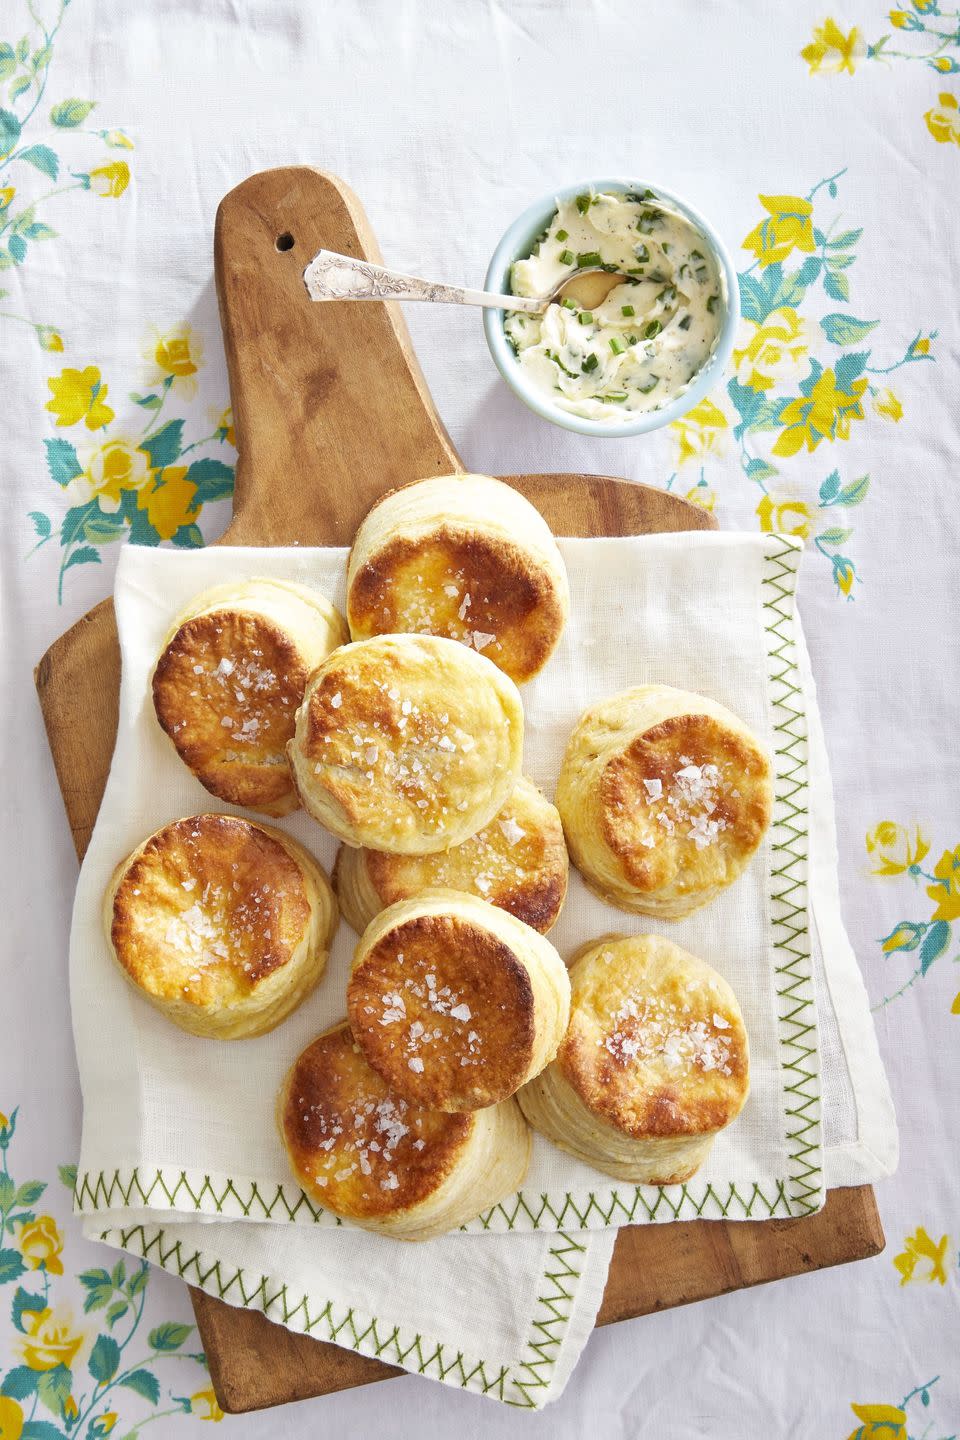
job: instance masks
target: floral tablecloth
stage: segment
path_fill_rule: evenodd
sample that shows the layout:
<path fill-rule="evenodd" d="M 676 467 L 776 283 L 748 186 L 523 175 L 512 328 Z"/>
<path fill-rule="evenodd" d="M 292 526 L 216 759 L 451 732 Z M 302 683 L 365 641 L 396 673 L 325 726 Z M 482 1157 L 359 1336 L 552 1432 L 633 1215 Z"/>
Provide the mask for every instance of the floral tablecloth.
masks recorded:
<path fill-rule="evenodd" d="M 723 526 L 795 532 L 808 542 L 800 595 L 835 773 L 844 914 L 865 975 L 901 1121 L 901 1170 L 878 1191 L 888 1250 L 875 1260 L 598 1331 L 564 1397 L 542 1417 L 519 1416 L 414 1379 L 344 1394 L 286 1412 L 284 1430 L 304 1438 L 323 1426 L 388 1436 L 563 1434 L 765 1437 L 798 1434 L 942 1440 L 960 1429 L 957 1153 L 960 1010 L 960 749 L 957 744 L 959 366 L 960 14 L 929 0 L 886 12 L 876 0 L 846 0 L 828 18 L 818 6 L 611 0 L 596 6 L 528 0 L 310 5 L 307 1 L 5 0 L 0 10 L 0 469 L 2 488 L 3 937 L 0 992 L 0 1440 L 191 1434 L 220 1417 L 182 1286 L 82 1240 L 69 1208 L 80 1115 L 66 992 L 66 935 L 76 867 L 33 693 L 31 669 L 50 641 L 106 593 L 123 543 L 202 546 L 228 519 L 236 453 L 211 275 L 212 221 L 219 196 L 251 172 L 279 163 L 314 163 L 343 175 L 362 197 L 389 264 L 475 284 L 508 220 L 549 187 L 612 172 L 668 185 L 711 215 L 737 255 L 744 319 L 726 381 L 680 423 L 646 440 L 591 442 L 535 420 L 495 377 L 475 312 L 410 307 L 409 322 L 428 381 L 461 455 L 477 471 L 595 470 L 658 484 L 714 511 Z M 226 1421 L 238 1435 L 275 1435 L 270 1414 Z"/>

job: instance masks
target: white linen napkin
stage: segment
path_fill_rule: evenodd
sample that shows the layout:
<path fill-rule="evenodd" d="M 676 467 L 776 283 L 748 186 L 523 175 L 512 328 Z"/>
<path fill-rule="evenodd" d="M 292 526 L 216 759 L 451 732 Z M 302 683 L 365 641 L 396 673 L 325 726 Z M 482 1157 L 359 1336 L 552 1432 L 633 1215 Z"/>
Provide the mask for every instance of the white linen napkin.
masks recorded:
<path fill-rule="evenodd" d="M 738 713 L 769 745 L 777 771 L 775 824 L 746 874 L 712 905 L 679 923 L 617 913 L 589 893 L 576 876 L 553 940 L 563 955 L 610 929 L 666 933 L 722 970 L 740 999 L 751 1041 L 752 1092 L 747 1106 L 690 1185 L 660 1189 L 615 1183 L 537 1138 L 525 1188 L 466 1228 L 472 1232 L 410 1248 L 351 1230 L 310 1202 L 293 1182 L 273 1124 L 273 1100 L 285 1070 L 308 1039 L 343 1014 L 345 981 L 354 936 L 342 923 L 325 978 L 315 995 L 271 1036 L 232 1044 L 202 1040 L 176 1030 L 126 985 L 109 957 L 100 926 L 100 897 L 115 864 L 154 828 L 182 815 L 219 808 L 182 765 L 153 718 L 147 678 L 171 621 L 196 591 L 228 579 L 273 574 L 316 584 L 342 608 L 345 550 L 219 548 L 190 553 L 127 548 L 118 568 L 116 599 L 123 663 L 118 743 L 104 800 L 78 886 L 71 945 L 71 991 L 85 1114 L 76 1199 L 88 1231 L 163 1264 L 233 1303 L 254 1304 L 284 1323 L 458 1384 L 536 1405 L 557 1394 L 587 1336 L 602 1292 L 612 1235 L 588 1236 L 587 1229 L 695 1216 L 755 1219 L 808 1213 L 821 1205 L 826 1185 L 871 1180 L 892 1169 L 897 1147 L 890 1103 L 858 971 L 840 924 L 829 778 L 794 599 L 799 543 L 780 536 L 684 534 L 560 542 L 572 581 L 571 621 L 554 658 L 525 692 L 527 773 L 551 795 L 566 737 L 586 704 L 629 685 L 657 680 L 711 695 Z M 281 823 L 331 866 L 336 844 L 302 812 Z M 812 808 L 813 919 L 807 919 L 807 806 Z M 546 1357 L 530 1345 L 541 1312 L 552 1315 Z M 490 1231 L 535 1229 L 539 1235 L 492 1236 Z M 423 1367 L 425 1335 L 439 1357 Z M 814 974 L 821 1015 L 818 1053 Z M 537 1380 L 524 1381 L 531 1353 Z M 559 1282 L 565 1296 L 543 1296 Z"/>

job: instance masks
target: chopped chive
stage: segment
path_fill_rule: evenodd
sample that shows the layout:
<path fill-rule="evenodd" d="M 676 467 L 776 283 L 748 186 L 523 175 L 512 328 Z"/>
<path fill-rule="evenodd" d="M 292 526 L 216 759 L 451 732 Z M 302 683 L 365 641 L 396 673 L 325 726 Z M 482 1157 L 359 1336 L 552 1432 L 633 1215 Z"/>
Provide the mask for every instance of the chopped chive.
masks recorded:
<path fill-rule="evenodd" d="M 576 258 L 578 266 L 582 268 L 588 266 L 598 266 L 602 264 L 602 257 L 598 251 L 578 253 Z"/>
<path fill-rule="evenodd" d="M 617 355 L 623 354 L 625 349 L 623 342 L 617 337 L 615 336 L 610 338 L 609 343 L 611 349 L 614 354 Z"/>
<path fill-rule="evenodd" d="M 629 345 L 633 346 L 639 343 L 639 337 L 633 334 L 627 336 L 627 340 Z"/>
<path fill-rule="evenodd" d="M 556 232 L 556 240 L 562 243 L 568 239 L 568 233 L 565 229 L 561 229 Z"/>
<path fill-rule="evenodd" d="M 661 248 L 664 254 L 669 254 L 672 248 L 670 243 L 666 242 L 661 242 Z"/>
<path fill-rule="evenodd" d="M 685 262 L 679 267 L 678 274 L 678 278 L 682 278 L 690 273 L 690 266 Z"/>
<path fill-rule="evenodd" d="M 655 375 L 651 375 L 646 383 L 638 387 L 641 394 L 649 394 L 656 388 L 660 381 L 660 377 Z"/>
<path fill-rule="evenodd" d="M 568 249 L 564 249 L 559 256 L 560 263 L 567 265 L 573 264 L 576 258 L 573 252 Z"/>
<path fill-rule="evenodd" d="M 644 275 L 644 269 L 641 267 L 632 267 L 626 271 L 628 277 L 639 277 Z M 639 278 L 629 278 L 627 283 L 634 284 L 639 284 Z"/>
<path fill-rule="evenodd" d="M 582 310 L 579 314 L 578 318 L 581 325 L 589 324 L 593 322 L 593 315 L 591 311 L 586 310 Z"/>
<path fill-rule="evenodd" d="M 564 296 L 561 301 L 562 308 L 563 307 L 570 310 L 576 310 L 576 303 L 568 296 Z"/>
<path fill-rule="evenodd" d="M 624 390 L 620 392 L 607 392 L 599 397 L 602 401 L 621 402 L 627 400 L 627 394 Z"/>
<path fill-rule="evenodd" d="M 636 258 L 641 262 L 645 263 L 649 262 L 649 252 L 648 248 L 645 244 L 641 243 L 635 247 Z"/>
<path fill-rule="evenodd" d="M 591 202 L 591 196 L 588 194 L 582 194 L 576 197 L 576 203 L 579 213 L 586 214 L 589 209 Z"/>
<path fill-rule="evenodd" d="M 691 259 L 704 260 L 704 256 L 699 250 L 695 249 L 690 252 Z"/>
<path fill-rule="evenodd" d="M 621 305 L 621 314 L 625 317 L 631 317 L 635 316 L 635 308 L 631 305 Z"/>
<path fill-rule="evenodd" d="M 646 188 L 641 196 L 641 200 L 657 199 L 656 193 L 649 188 Z"/>
<path fill-rule="evenodd" d="M 643 334 L 645 339 L 650 340 L 660 333 L 663 327 L 659 320 L 653 319 L 645 328 Z"/>
<path fill-rule="evenodd" d="M 719 300 L 719 296 L 716 294 L 712 294 L 707 301 L 707 306 L 708 312 L 713 313 L 716 311 Z"/>
<path fill-rule="evenodd" d="M 620 269 L 619 265 L 609 262 L 603 262 L 600 267 L 604 271 L 608 273 L 618 273 Z"/>
<path fill-rule="evenodd" d="M 695 277 L 700 284 L 705 283 L 708 278 L 709 272 L 705 266 L 698 266 L 695 272 Z"/>
<path fill-rule="evenodd" d="M 686 314 L 683 319 L 679 321 L 678 328 L 684 330 L 684 331 L 689 330 L 692 320 L 692 315 Z"/>
<path fill-rule="evenodd" d="M 554 362 L 562 372 L 570 378 L 579 378 L 576 373 L 568 369 L 563 364 L 557 352 L 547 350 L 546 353 L 548 358 Z"/>
<path fill-rule="evenodd" d="M 582 370 L 586 373 L 590 373 L 597 368 L 599 361 L 597 354 L 591 352 L 582 364 Z"/>
<path fill-rule="evenodd" d="M 660 218 L 657 212 L 648 210 L 641 213 L 638 222 L 638 227 L 641 233 L 648 234 L 652 233 L 653 229 L 660 223 Z"/>

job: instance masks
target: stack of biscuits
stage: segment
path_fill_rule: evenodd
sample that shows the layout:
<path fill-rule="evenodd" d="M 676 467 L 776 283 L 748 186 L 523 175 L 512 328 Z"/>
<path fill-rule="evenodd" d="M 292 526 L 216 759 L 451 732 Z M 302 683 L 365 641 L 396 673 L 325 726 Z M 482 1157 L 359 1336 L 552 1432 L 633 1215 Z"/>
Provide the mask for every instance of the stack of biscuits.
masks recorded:
<path fill-rule="evenodd" d="M 709 902 L 743 872 L 771 820 L 770 759 L 740 720 L 714 700 L 662 685 L 643 685 L 593 703 L 571 733 L 552 804 L 522 772 L 524 716 L 519 686 L 540 672 L 559 642 L 570 608 L 564 560 L 543 517 L 510 485 L 476 474 L 423 480 L 385 495 L 361 524 L 348 560 L 346 621 L 320 592 L 301 584 L 256 578 L 200 593 L 172 625 L 152 675 L 155 718 L 197 780 L 219 801 L 275 820 L 301 808 L 341 842 L 331 882 L 309 850 L 274 825 L 233 813 L 200 813 L 163 826 L 117 866 L 105 899 L 106 936 L 121 973 L 170 1021 L 195 1035 L 233 1041 L 271 1031 L 304 1002 L 321 980 L 341 913 L 358 934 L 341 1020 L 307 1045 L 286 1076 L 278 1100 L 279 1132 L 300 1186 L 339 1217 L 398 1238 L 425 1239 L 463 1225 L 523 1184 L 534 1129 L 590 1166 L 630 1182 L 663 1185 L 687 1181 L 747 1100 L 749 1043 L 732 989 L 710 965 L 659 935 L 600 936 L 565 962 L 547 938 L 567 895 L 568 853 L 588 886 L 616 909 L 672 921 Z"/>

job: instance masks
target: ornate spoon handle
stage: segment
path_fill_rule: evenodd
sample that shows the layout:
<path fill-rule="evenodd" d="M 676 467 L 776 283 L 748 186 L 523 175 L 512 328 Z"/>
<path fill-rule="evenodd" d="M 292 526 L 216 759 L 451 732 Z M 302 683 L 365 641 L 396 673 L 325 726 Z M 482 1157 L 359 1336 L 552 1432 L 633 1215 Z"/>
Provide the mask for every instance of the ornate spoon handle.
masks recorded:
<path fill-rule="evenodd" d="M 310 297 L 315 301 L 342 300 L 389 300 L 424 301 L 481 306 L 540 314 L 545 304 L 539 299 L 504 295 L 437 283 L 391 271 L 366 261 L 321 249 L 305 270 L 303 278 Z"/>

